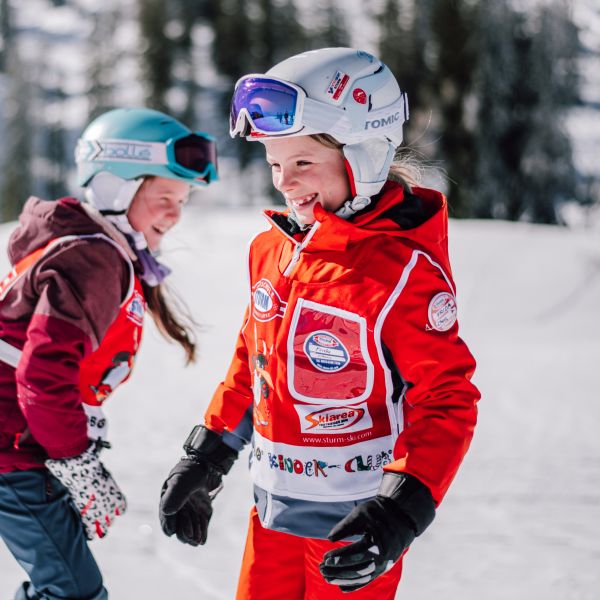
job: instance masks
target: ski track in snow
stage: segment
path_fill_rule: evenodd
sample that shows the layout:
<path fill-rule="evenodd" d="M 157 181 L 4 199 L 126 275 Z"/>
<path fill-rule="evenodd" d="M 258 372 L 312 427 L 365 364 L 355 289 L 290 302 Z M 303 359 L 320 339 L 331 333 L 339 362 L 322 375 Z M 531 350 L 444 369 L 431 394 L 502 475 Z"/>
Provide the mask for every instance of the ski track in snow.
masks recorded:
<path fill-rule="evenodd" d="M 600 346 L 598 234 L 542 226 L 479 221 L 451 222 L 450 247 L 457 287 L 461 333 L 479 362 L 475 380 L 482 392 L 479 423 L 472 447 L 431 528 L 415 543 L 408 554 L 397 598 L 464 600 L 598 600 L 600 585 L 600 442 L 597 430 L 600 414 L 598 399 Z M 265 224 L 258 209 L 204 210 L 198 200 L 186 210 L 184 221 L 171 235 L 162 258 L 174 269 L 173 282 L 201 324 L 199 365 L 184 370 L 181 351 L 163 341 L 149 323 L 134 376 L 106 404 L 114 450 L 106 453 L 106 463 L 128 495 L 129 512 L 117 521 L 106 540 L 92 543 L 113 600 L 178 598 L 182 600 L 233 600 L 252 497 L 245 454 L 235 465 L 216 501 L 207 546 L 192 549 L 162 535 L 156 508 L 162 481 L 181 453 L 181 444 L 194 423 L 199 421 L 214 389 L 225 373 L 247 298 L 246 251 L 248 239 Z M 0 543 L 0 598 L 11 598 L 23 574 Z M 0 225 L 0 243 L 3 248 L 14 225 Z M 1 272 L 8 270 L 7 258 L 0 257 Z"/>

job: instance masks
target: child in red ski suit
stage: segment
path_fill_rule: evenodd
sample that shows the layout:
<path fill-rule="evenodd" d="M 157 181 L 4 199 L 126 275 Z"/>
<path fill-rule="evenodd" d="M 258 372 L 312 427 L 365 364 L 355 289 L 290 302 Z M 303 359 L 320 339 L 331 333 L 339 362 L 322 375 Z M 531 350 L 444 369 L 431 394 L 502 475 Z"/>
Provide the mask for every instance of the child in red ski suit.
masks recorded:
<path fill-rule="evenodd" d="M 184 446 L 187 456 L 174 467 L 164 485 L 161 500 L 161 519 L 164 532 L 190 544 L 204 544 L 214 496 L 242 446 L 251 442 L 250 466 L 255 497 L 237 594 L 238 600 L 285 600 L 346 598 L 392 600 L 398 587 L 404 551 L 430 523 L 469 446 L 476 421 L 477 390 L 470 381 L 476 363 L 458 334 L 456 292 L 447 253 L 447 204 L 441 193 L 409 184 L 406 168 L 393 160 L 408 113 L 407 100 L 387 67 L 370 54 L 346 48 L 329 48 L 293 56 L 265 73 L 245 76 L 237 84 L 231 105 L 231 133 L 264 143 L 275 186 L 287 200 L 288 212 L 265 211 L 271 229 L 254 237 L 249 252 L 250 300 L 228 374 L 213 396 L 202 426 L 195 427 Z"/>

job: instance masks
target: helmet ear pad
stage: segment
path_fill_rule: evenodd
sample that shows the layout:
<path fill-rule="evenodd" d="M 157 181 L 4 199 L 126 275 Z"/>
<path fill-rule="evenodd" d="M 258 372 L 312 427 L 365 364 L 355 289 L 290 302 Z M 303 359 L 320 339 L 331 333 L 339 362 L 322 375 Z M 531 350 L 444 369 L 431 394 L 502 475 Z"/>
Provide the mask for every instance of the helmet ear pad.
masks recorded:
<path fill-rule="evenodd" d="M 358 143 L 344 145 L 342 149 L 350 182 L 351 190 L 354 196 L 371 197 L 380 192 L 386 182 L 395 153 L 395 144 L 384 138 L 371 138 Z"/>
<path fill-rule="evenodd" d="M 85 187 L 85 194 L 88 201 L 100 211 L 106 214 L 121 214 L 127 211 L 134 197 L 144 180 L 144 177 L 126 180 L 107 171 L 101 171 L 92 177 Z"/>

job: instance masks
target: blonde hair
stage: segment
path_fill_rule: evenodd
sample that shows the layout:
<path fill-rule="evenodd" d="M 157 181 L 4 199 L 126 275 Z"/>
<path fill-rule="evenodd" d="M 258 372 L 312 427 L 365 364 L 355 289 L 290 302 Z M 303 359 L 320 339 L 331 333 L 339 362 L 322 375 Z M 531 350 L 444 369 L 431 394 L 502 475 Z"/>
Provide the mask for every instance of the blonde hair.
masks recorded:
<path fill-rule="evenodd" d="M 422 178 L 422 170 L 414 152 L 407 148 L 403 147 L 398 149 L 391 165 L 387 180 L 402 184 L 409 192 L 413 186 L 418 186 Z M 319 143 L 329 148 L 341 150 L 344 144 L 339 142 L 329 134 L 314 134 L 309 136 Z"/>

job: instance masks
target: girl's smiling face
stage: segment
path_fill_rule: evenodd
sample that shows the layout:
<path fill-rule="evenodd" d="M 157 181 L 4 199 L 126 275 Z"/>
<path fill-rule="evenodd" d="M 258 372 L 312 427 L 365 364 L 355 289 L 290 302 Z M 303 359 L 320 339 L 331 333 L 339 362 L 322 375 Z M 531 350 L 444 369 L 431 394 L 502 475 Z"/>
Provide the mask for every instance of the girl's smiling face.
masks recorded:
<path fill-rule="evenodd" d="M 287 205 L 295 214 L 298 222 L 302 225 L 311 225 L 315 220 L 313 212 L 315 203 L 319 202 L 325 209 L 334 212 L 341 207 L 350 196 L 351 192 L 342 152 L 338 149 L 327 147 L 309 136 L 301 136 L 288 138 L 270 139 L 262 141 L 266 149 L 266 159 L 271 168 L 274 187 L 283 194 Z"/>
<path fill-rule="evenodd" d="M 157 250 L 163 237 L 180 219 L 182 206 L 187 202 L 191 185 L 183 181 L 154 176 L 146 179 L 137 192 L 129 208 L 127 215 L 131 226 L 137 231 L 143 233 L 149 249 L 153 251 Z"/>

